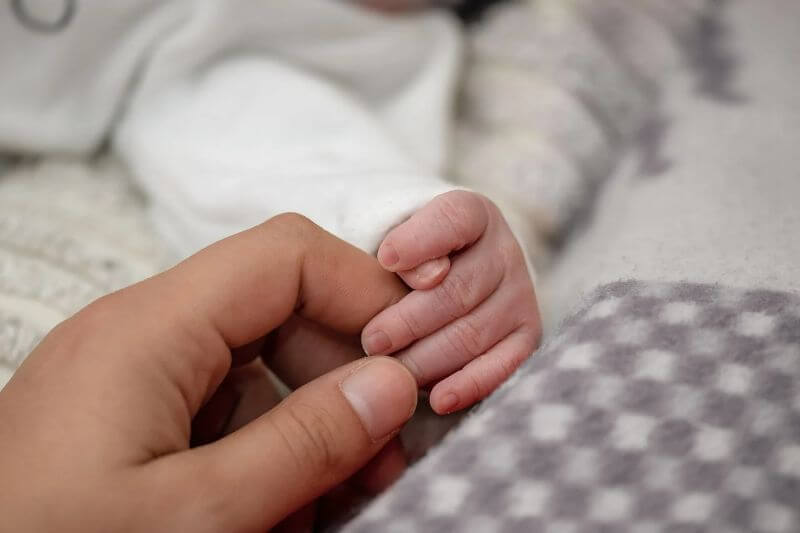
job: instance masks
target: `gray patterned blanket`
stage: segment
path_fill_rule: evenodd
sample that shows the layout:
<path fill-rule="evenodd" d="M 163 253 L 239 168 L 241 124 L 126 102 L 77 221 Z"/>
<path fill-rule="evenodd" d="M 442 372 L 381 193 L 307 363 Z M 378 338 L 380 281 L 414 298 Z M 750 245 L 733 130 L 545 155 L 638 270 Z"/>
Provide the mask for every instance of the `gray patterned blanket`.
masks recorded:
<path fill-rule="evenodd" d="M 601 287 L 583 309 L 566 321 L 555 336 L 505 385 L 391 489 L 344 529 L 348 532 L 386 531 L 657 532 L 727 531 L 792 532 L 800 531 L 800 297 L 769 291 L 745 291 L 704 284 L 621 282 Z"/>

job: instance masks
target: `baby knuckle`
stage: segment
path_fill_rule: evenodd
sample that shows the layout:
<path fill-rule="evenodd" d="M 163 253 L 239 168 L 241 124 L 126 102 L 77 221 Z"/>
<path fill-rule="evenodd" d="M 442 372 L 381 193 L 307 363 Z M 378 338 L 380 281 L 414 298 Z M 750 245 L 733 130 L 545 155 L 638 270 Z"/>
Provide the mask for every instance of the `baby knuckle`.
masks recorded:
<path fill-rule="evenodd" d="M 497 257 L 501 259 L 502 263 L 507 267 L 522 266 L 526 269 L 525 262 L 525 258 L 521 248 L 517 242 L 512 238 L 510 238 L 498 245 L 497 252 Z"/>
<path fill-rule="evenodd" d="M 532 287 L 530 286 L 518 284 L 518 286 L 515 294 L 508 304 L 509 310 L 513 310 L 514 314 L 518 319 L 516 324 L 520 326 L 538 322 L 539 317 L 537 300 Z"/>
<path fill-rule="evenodd" d="M 441 196 L 463 206 L 465 210 L 474 211 L 485 209 L 487 205 L 493 205 L 489 199 L 485 196 L 476 192 L 461 190 L 456 190 L 444 194 Z"/>
<path fill-rule="evenodd" d="M 424 327 L 423 327 L 415 313 L 405 310 L 398 310 L 397 315 L 398 320 L 402 325 L 405 331 L 405 337 L 412 339 L 417 339 L 425 335 Z"/>
<path fill-rule="evenodd" d="M 471 303 L 471 299 L 473 280 L 473 276 L 455 272 L 451 272 L 441 283 L 437 289 L 437 294 L 442 303 L 443 307 L 450 312 L 452 318 L 457 318 L 464 315 L 472 308 Z"/>
<path fill-rule="evenodd" d="M 487 362 L 484 376 L 485 380 L 484 387 L 484 394 L 488 395 L 499 385 L 507 379 L 516 369 L 518 365 L 519 357 L 506 353 L 508 354 L 493 354 L 487 357 Z"/>
<path fill-rule="evenodd" d="M 493 287 L 497 287 L 503 284 L 507 284 L 514 279 L 511 269 L 504 256 L 500 253 L 493 253 L 490 257 L 486 258 L 485 262 L 479 266 L 481 274 L 485 283 L 489 284 Z"/>
<path fill-rule="evenodd" d="M 468 227 L 468 207 L 469 203 L 465 199 L 463 191 L 455 191 L 439 197 L 438 214 L 440 225 L 450 231 L 459 247 L 469 242 Z"/>
<path fill-rule="evenodd" d="M 488 390 L 479 378 L 472 374 L 469 374 L 467 380 L 468 378 L 469 389 L 471 389 L 474 395 L 473 397 L 476 399 L 484 398 L 488 394 Z"/>
<path fill-rule="evenodd" d="M 451 343 L 456 350 L 462 353 L 465 353 L 472 357 L 482 353 L 484 346 L 482 330 L 470 317 L 465 317 L 453 323 L 453 332 L 450 337 Z"/>
<path fill-rule="evenodd" d="M 500 357 L 496 358 L 499 379 L 498 384 L 511 376 L 517 369 L 524 359 L 528 357 L 529 353 L 520 352 L 512 355 L 508 358 Z"/>

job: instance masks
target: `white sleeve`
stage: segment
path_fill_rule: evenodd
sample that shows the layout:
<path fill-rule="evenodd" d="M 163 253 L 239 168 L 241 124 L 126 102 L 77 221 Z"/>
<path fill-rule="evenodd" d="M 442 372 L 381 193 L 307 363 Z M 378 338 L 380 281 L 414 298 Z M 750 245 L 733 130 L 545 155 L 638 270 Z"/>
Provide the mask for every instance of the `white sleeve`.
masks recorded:
<path fill-rule="evenodd" d="M 365 12 L 348 4 L 321 0 L 254 2 L 249 0 L 199 1 L 190 20 L 167 38 L 154 51 L 112 141 L 152 200 L 157 223 L 179 253 L 188 254 L 215 240 L 284 211 L 302 212 L 331 232 L 369 252 L 374 252 L 386 232 L 436 195 L 456 187 L 441 178 L 460 44 L 457 26 L 442 13 L 392 18 Z"/>
<path fill-rule="evenodd" d="M 134 79 L 136 69 L 153 45 L 185 18 L 187 11 L 183 2 L 155 0 L 115 0 L 111 6 L 104 2 L 80 2 L 76 0 L 54 0 L 47 2 L 19 1 L 3 2 L 0 11 L 0 152 L 85 154 L 96 150 L 107 136 L 109 128 Z"/>

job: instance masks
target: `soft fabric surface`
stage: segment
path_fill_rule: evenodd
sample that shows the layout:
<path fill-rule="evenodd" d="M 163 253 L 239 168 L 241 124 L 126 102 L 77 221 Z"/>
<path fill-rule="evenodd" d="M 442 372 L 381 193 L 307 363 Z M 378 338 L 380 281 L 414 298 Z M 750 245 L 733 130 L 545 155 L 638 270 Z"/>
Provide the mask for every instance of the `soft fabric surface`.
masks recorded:
<path fill-rule="evenodd" d="M 673 71 L 682 69 L 680 40 L 690 37 L 702 1 L 682 0 L 666 11 L 654 0 L 624 10 L 617 0 L 569 2 L 545 0 L 500 4 L 463 35 L 454 17 L 442 10 L 425 10 L 389 17 L 348 2 L 318 0 L 257 2 L 216 0 L 158 2 L 126 0 L 107 6 L 65 0 L 48 4 L 17 2 L 0 20 L 0 71 L 16 73 L 0 86 L 0 151 L 28 154 L 92 154 L 107 143 L 148 196 L 157 229 L 180 257 L 283 211 L 299 211 L 342 238 L 372 253 L 388 230 L 438 194 L 465 184 L 496 199 L 534 261 L 543 264 L 544 242 L 560 236 L 656 109 L 659 87 Z M 458 113 L 454 114 L 459 66 L 464 66 L 463 98 Z"/>
<path fill-rule="evenodd" d="M 389 229 L 440 193 L 456 188 L 440 174 L 446 155 L 451 105 L 460 49 L 457 20 L 445 12 L 427 11 L 403 17 L 389 17 L 346 2 L 319 0 L 254 2 L 247 0 L 151 1 L 123 0 L 108 4 L 66 0 L 48 3 L 18 2 L 0 16 L 0 72 L 15 72 L 0 84 L 0 150 L 28 154 L 91 154 L 110 140 L 110 149 L 126 163 L 136 181 L 147 193 L 157 228 L 177 254 L 185 256 L 214 241 L 285 211 L 302 212 L 341 238 L 372 252 Z"/>
<path fill-rule="evenodd" d="M 708 285 L 628 282 L 604 286 L 517 374 L 400 481 L 342 530 L 348 532 L 389 531 L 394 533 L 419 531 L 620 532 L 702 531 L 793 532 L 800 530 L 800 319 L 800 297 L 772 291 L 743 291 Z"/>
<path fill-rule="evenodd" d="M 592 200 L 598 182 L 605 178 L 629 145 L 658 114 L 660 91 L 673 75 L 686 70 L 681 42 L 695 33 L 703 2 L 672 2 L 670 11 L 657 10 L 658 2 L 581 1 L 539 0 L 506 4 L 489 11 L 484 20 L 469 31 L 470 62 L 465 74 L 463 99 L 454 158 L 457 176 L 466 183 L 501 198 L 523 211 L 540 236 L 559 237 L 573 221 L 577 211 Z"/>
<path fill-rule="evenodd" d="M 662 168 L 642 168 L 641 162 L 631 157 L 600 194 L 592 217 L 588 217 L 551 272 L 539 284 L 551 330 L 574 307 L 600 284 L 631 278 L 670 281 L 692 281 L 800 292 L 800 161 L 797 150 L 800 115 L 796 88 L 800 83 L 800 71 L 792 66 L 800 55 L 800 38 L 797 23 L 800 18 L 800 2 L 781 0 L 766 3 L 743 1 L 715 3 L 714 18 L 707 22 L 709 38 L 694 55 L 699 75 L 677 76 L 663 89 L 663 128 L 654 145 Z"/>
<path fill-rule="evenodd" d="M 549 331 L 547 345 L 505 386 L 394 487 L 345 528 L 349 531 L 727 531 L 792 532 L 800 529 L 800 296 L 799 188 L 795 132 L 800 130 L 793 59 L 800 54 L 800 5 L 795 2 L 644 0 L 618 15 L 623 0 L 560 2 L 546 0 L 502 5 L 467 36 L 472 68 L 466 72 L 453 167 L 460 181 L 474 187 L 483 173 L 489 189 L 544 240 L 569 237 L 552 268 L 537 284 Z M 73 163 L 28 167 L 0 180 L 0 337 L 6 368 L 13 368 L 48 328 L 92 298 L 161 268 L 161 251 L 146 222 L 141 202 L 109 167 Z M 533 12 L 539 25 L 526 33 Z"/>
<path fill-rule="evenodd" d="M 143 199 L 131 187 L 124 173 L 115 165 L 103 162 L 92 165 L 82 161 L 61 161 L 32 166 L 24 165 L 0 177 L 0 388 L 4 385 L 14 370 L 50 329 L 96 298 L 149 276 L 167 267 L 167 251 L 155 234 L 146 215 Z"/>
<path fill-rule="evenodd" d="M 198 3 L 130 3 L 113 10 L 122 33 L 89 31 L 103 24 L 106 11 L 82 3 L 77 11 L 59 11 L 56 4 L 26 14 L 60 23 L 46 29 L 20 15 L 0 17 L 0 38 L 14 44 L 0 52 L 0 70 L 20 73 L 0 89 L 0 148 L 18 152 L 94 152 L 109 134 L 114 140 L 114 157 L 122 158 L 155 209 L 157 226 L 176 257 L 280 211 L 298 210 L 357 245 L 371 250 L 392 225 L 434 194 L 456 186 L 437 172 L 445 164 L 450 99 L 459 40 L 454 23 L 443 13 L 391 19 L 318 0 L 312 17 L 298 5 L 280 1 L 268 8 L 277 18 L 251 16 L 253 6 L 232 9 L 211 0 Z M 663 83 L 668 72 L 680 69 L 678 37 L 688 33 L 695 9 L 686 1 L 666 15 L 645 2 L 616 25 L 621 41 L 604 41 L 599 31 L 616 2 L 608 0 L 603 10 L 588 2 L 568 7 L 556 0 L 502 4 L 469 29 L 467 60 L 457 120 L 458 142 L 449 158 L 458 181 L 489 194 L 498 201 L 536 262 L 544 265 L 545 239 L 564 233 L 604 175 L 614 167 L 627 141 L 656 106 L 652 87 Z M 5 231 L 2 237 L 5 305 L 2 327 L 6 360 L 12 369 L 50 327 L 101 294 L 156 271 L 165 261 L 150 248 L 158 241 L 143 216 L 144 202 L 125 187 L 122 169 L 55 159 L 55 163 L 25 164 L 0 183 Z M 117 255 L 98 282 L 93 256 Z M 145 256 L 127 255 L 129 242 L 147 241 Z M 394 51 L 391 73 L 373 47 Z M 83 54 L 83 69 L 70 69 L 69 54 Z M 20 294 L 38 311 L 26 314 L 18 309 Z M 376 82 L 388 76 L 404 89 L 399 92 Z M 405 138 L 417 147 L 405 153 L 394 140 Z M 639 56 L 644 54 L 660 66 L 652 73 Z M 49 216 L 35 218 L 27 206 L 32 203 Z M 360 61 L 367 50 L 371 63 Z M 256 48 L 263 54 L 241 53 Z"/>

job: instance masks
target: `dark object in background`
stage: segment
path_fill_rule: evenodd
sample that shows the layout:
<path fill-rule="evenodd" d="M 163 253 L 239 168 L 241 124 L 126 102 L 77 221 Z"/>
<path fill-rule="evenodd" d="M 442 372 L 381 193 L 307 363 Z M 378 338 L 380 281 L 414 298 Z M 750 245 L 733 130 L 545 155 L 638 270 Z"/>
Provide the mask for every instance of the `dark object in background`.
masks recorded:
<path fill-rule="evenodd" d="M 465 23 L 470 23 L 479 20 L 480 18 L 489 7 L 508 1 L 509 0 L 462 0 L 453 4 L 456 12 Z"/>

